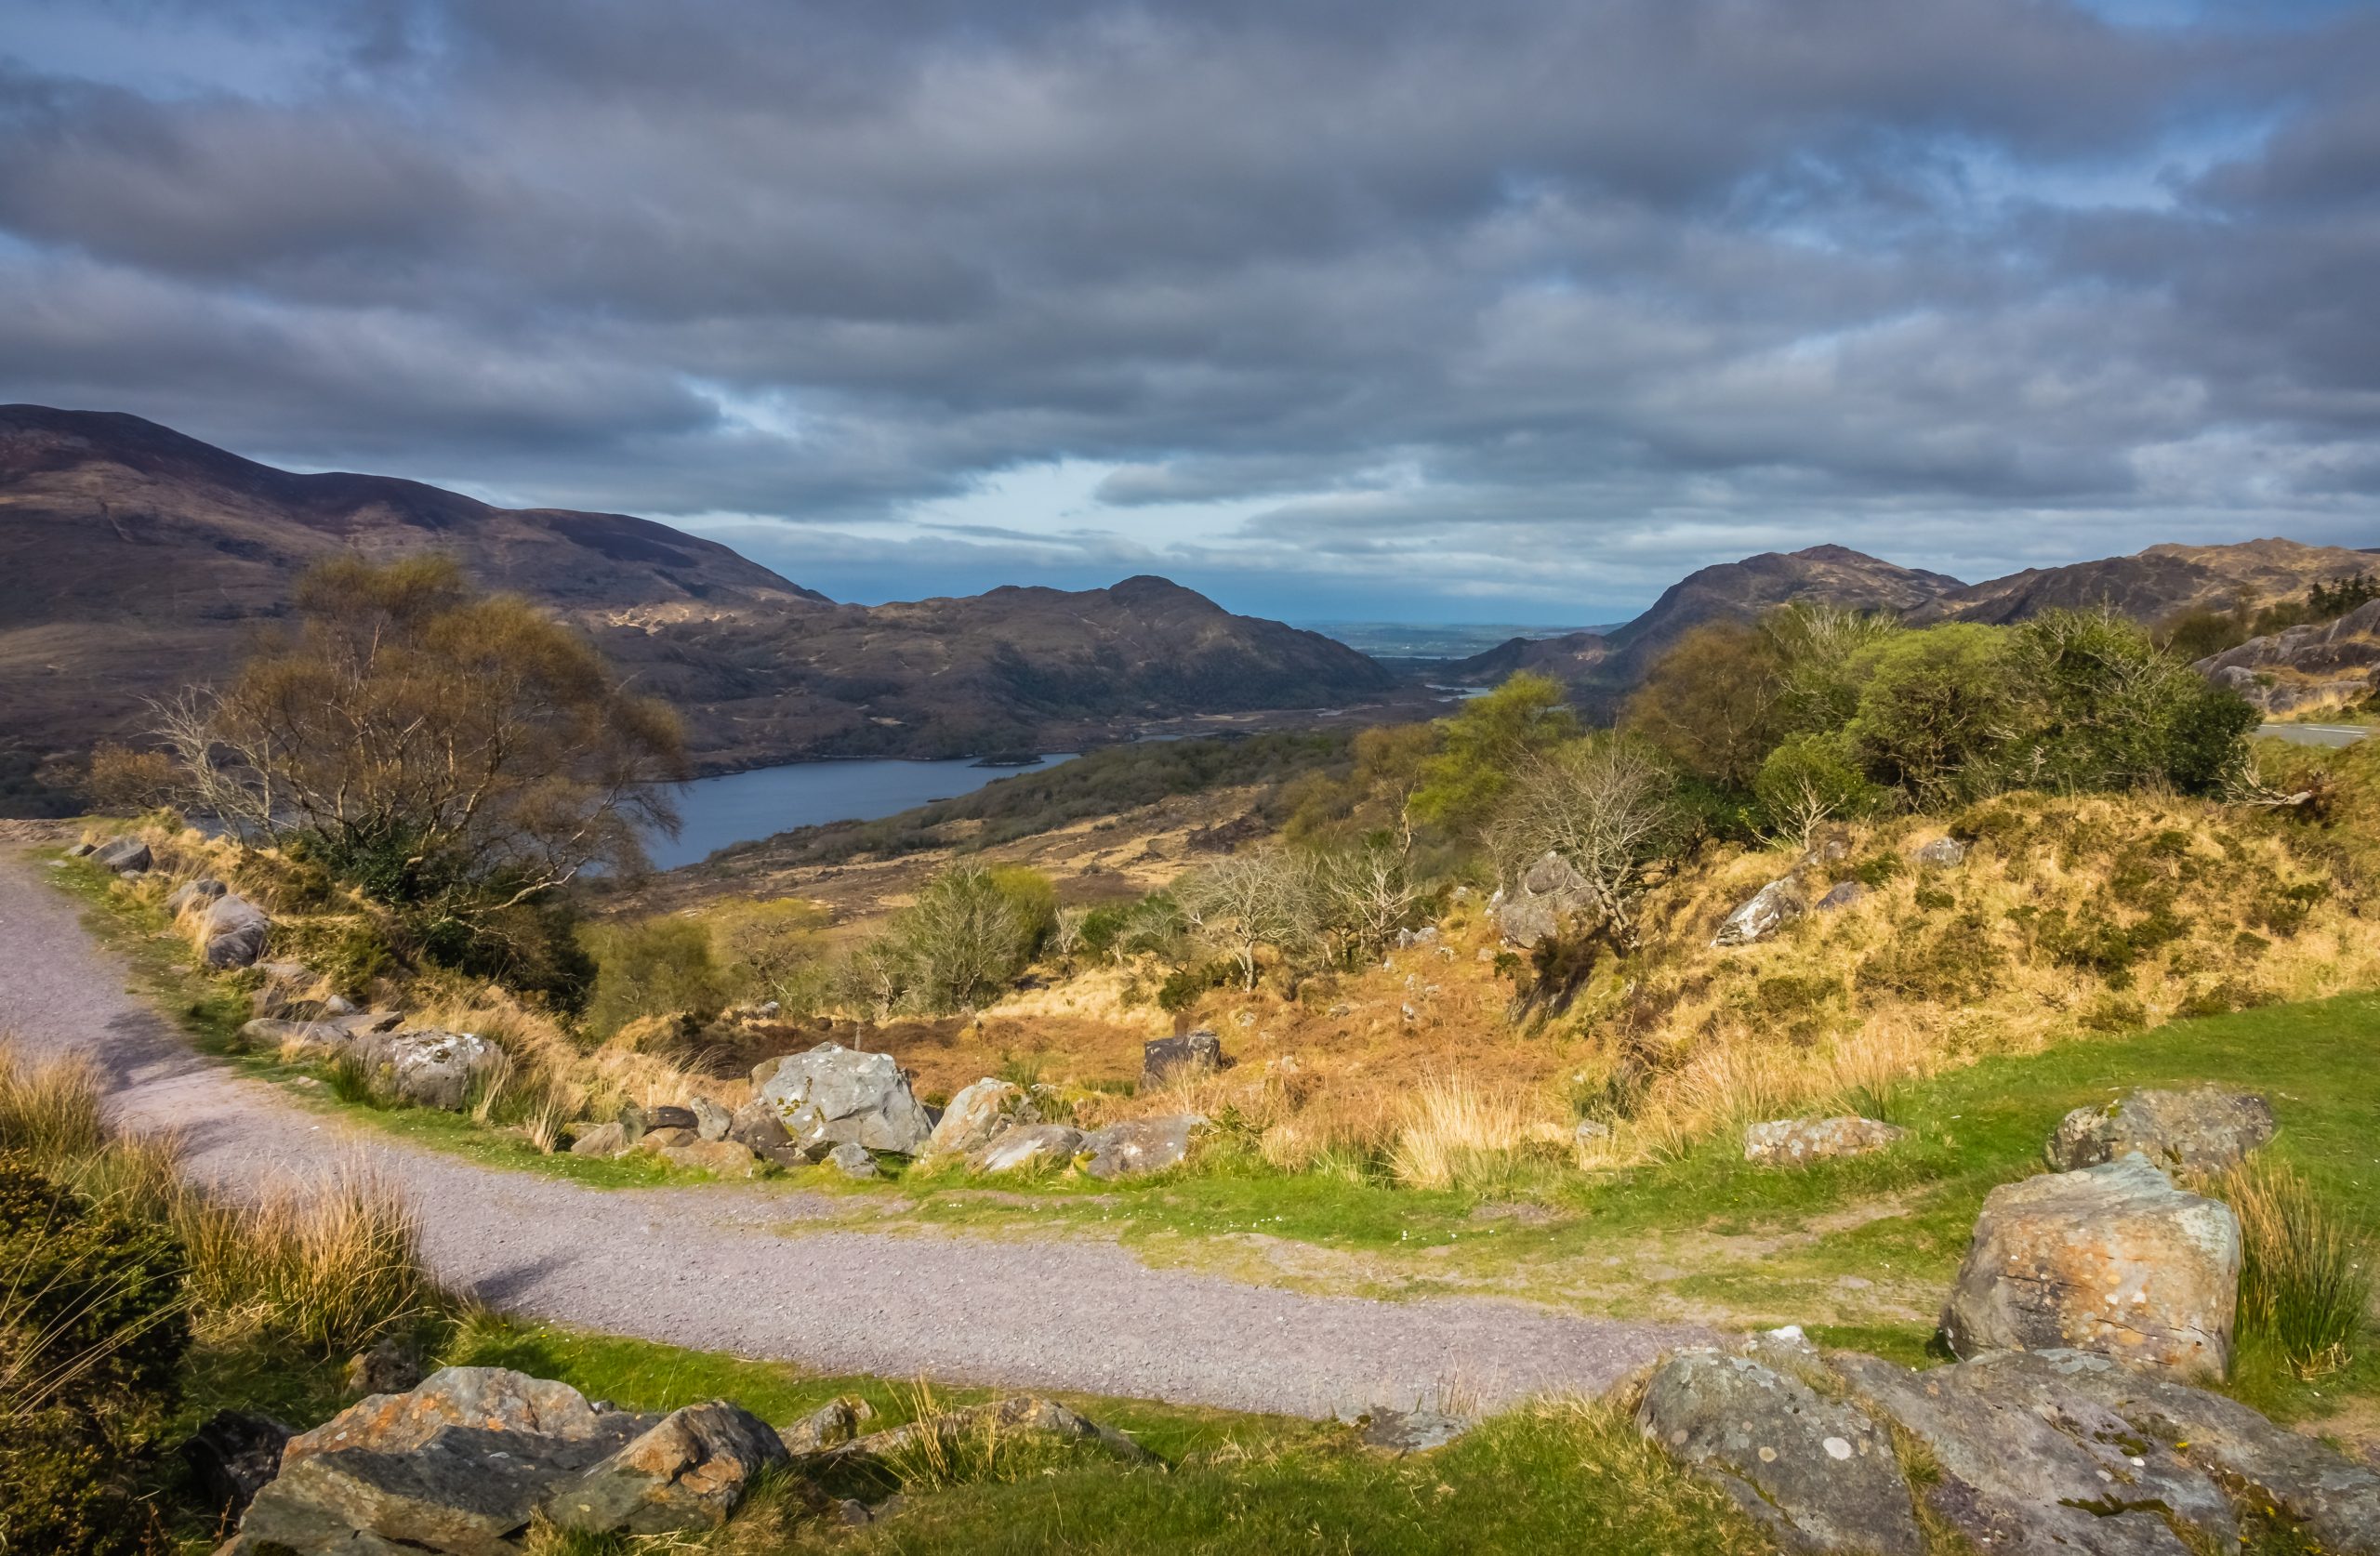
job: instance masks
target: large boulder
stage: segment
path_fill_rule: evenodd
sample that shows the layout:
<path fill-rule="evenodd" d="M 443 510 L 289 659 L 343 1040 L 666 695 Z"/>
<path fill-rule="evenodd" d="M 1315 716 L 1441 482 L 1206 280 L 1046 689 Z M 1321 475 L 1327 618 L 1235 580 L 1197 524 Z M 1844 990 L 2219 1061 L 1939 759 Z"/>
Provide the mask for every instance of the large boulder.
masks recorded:
<path fill-rule="evenodd" d="M 541 1504 L 549 1519 L 561 1527 L 589 1532 L 648 1535 L 718 1526 L 734 1510 L 756 1476 L 790 1459 L 786 1444 L 770 1426 L 728 1401 L 716 1400 L 680 1409 L 582 1473 L 551 1488 Z"/>
<path fill-rule="evenodd" d="M 1183 1035 L 1149 1040 L 1144 1043 L 1144 1069 L 1140 1084 L 1143 1090 L 1154 1090 L 1178 1079 L 1214 1074 L 1223 1068 L 1225 1062 L 1220 1037 L 1210 1029 L 1201 1029 Z"/>
<path fill-rule="evenodd" d="M 150 869 L 153 862 L 151 850 L 145 842 L 136 837 L 123 837 L 98 846 L 89 856 L 97 864 L 121 874 L 133 874 Z"/>
<path fill-rule="evenodd" d="M 213 900 L 205 909 L 199 930 L 204 959 L 208 966 L 220 969 L 245 968 L 262 956 L 270 931 L 270 918 L 261 909 L 239 895 L 227 893 Z"/>
<path fill-rule="evenodd" d="M 2071 1170 L 2109 1163 L 2135 1151 L 2166 1169 L 2214 1173 L 2233 1165 L 2272 1138 L 2276 1126 L 2271 1108 L 2263 1097 L 2205 1086 L 2186 1091 L 2140 1089 L 2105 1106 L 2079 1108 L 2065 1115 L 2048 1141 L 2045 1154 L 2052 1167 Z"/>
<path fill-rule="evenodd" d="M 1803 916 L 1807 903 L 1800 885 L 1790 876 L 1769 883 L 1728 915 L 1712 943 L 1713 948 L 1749 944 L 1767 937 L 1787 923 Z"/>
<path fill-rule="evenodd" d="M 794 1146 L 804 1151 L 848 1141 L 871 1150 L 915 1155 L 931 1137 L 932 1124 L 912 1093 L 906 1079 L 890 1055 L 852 1050 L 830 1042 L 783 1059 L 760 1088 L 757 1098 L 774 1110 Z"/>
<path fill-rule="evenodd" d="M 2190 1556 L 2193 1548 L 2174 1530 L 2176 1522 L 2231 1549 L 2238 1547 L 2237 1517 L 2218 1486 L 2163 1444 L 2148 1439 L 2113 1414 L 2072 1394 L 2043 1403 L 2005 1388 L 2011 1359 L 2019 1367 L 2037 1359 L 2003 1353 L 1919 1373 L 1868 1356 L 1834 1356 L 1831 1364 L 1862 1407 L 1898 1425 L 1932 1458 L 1936 1477 L 1924 1493 L 1932 1511 L 1981 1551 L 2074 1552 L 2081 1556 Z"/>
<path fill-rule="evenodd" d="M 278 1476 L 257 1495 L 224 1556 L 271 1556 L 337 1551 L 357 1556 L 425 1549 L 457 1556 L 517 1556 L 519 1536 L 548 1493 L 558 1483 L 609 1457 L 645 1431 L 652 1418 L 596 1410 L 575 1390 L 503 1368 L 445 1368 L 405 1394 L 372 1396 L 285 1444 Z"/>
<path fill-rule="evenodd" d="M 975 1171 L 990 1174 L 1012 1172 L 1041 1166 L 1057 1166 L 1070 1162 L 1081 1148 L 1085 1138 L 1080 1130 L 1059 1123 L 1022 1126 L 1006 1130 L 970 1159 Z"/>
<path fill-rule="evenodd" d="M 433 1028 L 403 1029 L 370 1038 L 373 1062 L 394 1097 L 416 1105 L 459 1112 L 467 1105 L 474 1080 L 497 1062 L 498 1048 L 477 1035 L 454 1033 Z"/>
<path fill-rule="evenodd" d="M 1573 865 L 1558 853 L 1549 851 L 1534 862 L 1509 891 L 1501 889 L 1489 902 L 1488 915 L 1504 940 L 1526 950 L 1558 932 L 1564 917 L 1585 907 L 1593 896 L 1585 881 Z"/>
<path fill-rule="evenodd" d="M 2135 1365 L 2163 1368 L 2181 1376 L 2225 1376 L 2230 1356 L 2241 1255 L 2240 1226 L 2228 1206 L 2177 1190 L 2163 1174 L 2136 1153 L 2103 1166 L 2003 1185 L 1988 1195 L 1941 1324 L 1953 1352 L 1964 1358 L 1989 1351 L 2069 1348 L 2109 1353 Z"/>
<path fill-rule="evenodd" d="M 1922 1556 L 1925 1546 L 1890 1434 L 1857 1405 L 1822 1396 L 1808 1384 L 1753 1357 L 1706 1352 L 1678 1354 L 1656 1369 L 1636 1415 L 1639 1428 L 1672 1455 L 1717 1483 L 1786 1549 L 1805 1552 L 1866 1552 L 1880 1556 Z"/>
<path fill-rule="evenodd" d="M 954 1096 L 932 1131 L 922 1154 L 927 1161 L 945 1161 L 973 1154 L 1014 1124 L 1037 1121 L 1025 1090 L 1012 1082 L 987 1077 L 968 1085 Z"/>
<path fill-rule="evenodd" d="M 1197 1114 L 1179 1114 L 1129 1121 L 1108 1126 L 1080 1137 L 1076 1153 L 1085 1158 L 1083 1170 L 1095 1179 L 1144 1175 L 1178 1166 L 1186 1159 L 1195 1130 L 1207 1121 Z"/>
<path fill-rule="evenodd" d="M 1746 1128 L 1743 1157 L 1749 1162 L 1765 1166 L 1798 1166 L 1818 1161 L 1871 1154 L 1884 1149 L 1907 1136 L 1906 1128 L 1853 1114 L 1818 1119 L 1777 1120 L 1755 1123 Z"/>

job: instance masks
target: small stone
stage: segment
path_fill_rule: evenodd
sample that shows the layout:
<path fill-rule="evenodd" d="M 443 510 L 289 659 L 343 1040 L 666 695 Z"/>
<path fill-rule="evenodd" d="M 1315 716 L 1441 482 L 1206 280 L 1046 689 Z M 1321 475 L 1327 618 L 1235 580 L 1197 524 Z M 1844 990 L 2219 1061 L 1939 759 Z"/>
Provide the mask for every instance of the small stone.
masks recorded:
<path fill-rule="evenodd" d="M 629 1148 L 627 1133 L 620 1123 L 614 1121 L 593 1126 L 575 1139 L 570 1148 L 571 1154 L 577 1156 L 609 1158 L 624 1154 Z"/>
<path fill-rule="evenodd" d="M 837 1145 L 826 1155 L 825 1162 L 846 1177 L 856 1180 L 872 1180 L 880 1176 L 880 1171 L 874 1158 L 866 1148 L 854 1141 L 846 1141 Z"/>
<path fill-rule="evenodd" d="M 697 1096 L 689 1100 L 688 1111 L 694 1115 L 695 1131 L 704 1142 L 717 1142 L 725 1140 L 731 1128 L 733 1116 L 729 1111 L 707 1097 Z"/>
<path fill-rule="evenodd" d="M 1907 1136 L 1907 1129 L 1876 1120 L 1848 1115 L 1815 1120 L 1777 1120 L 1753 1124 L 1747 1128 L 1744 1144 L 1744 1160 L 1764 1166 L 1798 1166 L 1812 1162 L 1870 1154 L 1885 1149 Z"/>
<path fill-rule="evenodd" d="M 1406 1412 L 1383 1409 L 1368 1413 L 1357 1439 L 1366 1446 L 1384 1450 L 1397 1457 L 1432 1451 L 1446 1445 L 1470 1430 L 1473 1422 L 1429 1409 Z"/>

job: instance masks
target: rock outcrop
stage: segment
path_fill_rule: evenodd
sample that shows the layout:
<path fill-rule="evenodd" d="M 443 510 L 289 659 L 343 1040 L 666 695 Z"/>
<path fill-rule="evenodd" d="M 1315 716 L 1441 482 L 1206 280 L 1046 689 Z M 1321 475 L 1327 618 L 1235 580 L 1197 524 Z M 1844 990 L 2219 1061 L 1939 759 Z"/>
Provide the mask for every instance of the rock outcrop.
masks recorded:
<path fill-rule="evenodd" d="M 1558 932 L 1564 918 L 1584 908 L 1592 899 L 1586 882 L 1574 866 L 1558 853 L 1549 851 L 1527 869 L 1510 891 L 1500 890 L 1488 903 L 1488 915 L 1504 941 L 1527 950 Z"/>
<path fill-rule="evenodd" d="M 1997 1350 L 2075 1349 L 2109 1353 L 2135 1365 L 2165 1369 L 2178 1376 L 2223 1377 L 2228 1370 L 2241 1258 L 2240 1226 L 2228 1206 L 2177 1190 L 2164 1174 L 2136 1154 L 2111 1164 L 2002 1185 L 1988 1196 L 1941 1323 L 1953 1352 L 1964 1358 Z"/>
<path fill-rule="evenodd" d="M 2264 1097 L 2206 1086 L 2186 1091 L 2140 1089 L 2103 1107 L 2075 1109 L 2062 1119 L 2044 1149 L 2050 1166 L 2063 1171 L 2097 1166 L 2136 1152 L 2165 1169 L 2212 1173 L 2231 1166 L 2270 1140 L 2277 1129 L 2271 1108 Z"/>
<path fill-rule="evenodd" d="M 1924 1547 L 1908 1484 L 1888 1431 L 1855 1404 L 1822 1396 L 1804 1381 L 1752 1356 L 1689 1352 L 1669 1360 L 1653 1373 L 1637 1413 L 1638 1427 L 1672 1455 L 1718 1483 L 1786 1549 L 1807 1553 L 1864 1552 L 1879 1556 L 1922 1556 Z"/>
<path fill-rule="evenodd" d="M 1769 936 L 1785 924 L 1803 916 L 1807 903 L 1799 884 L 1789 877 L 1769 883 L 1728 915 L 1711 944 L 1715 948 L 1750 944 Z"/>
<path fill-rule="evenodd" d="M 2371 600 L 2330 623 L 2300 626 L 2260 637 L 2197 663 L 2193 667 L 2215 683 L 2232 689 L 2268 716 L 2353 704 L 2380 693 L 2380 600 Z"/>
<path fill-rule="evenodd" d="M 1035 1122 L 1025 1088 L 1009 1082 L 986 1076 L 960 1089 L 950 1101 L 925 1144 L 922 1160 L 935 1162 L 966 1157 L 981 1150 L 1003 1131 L 1019 1123 Z"/>

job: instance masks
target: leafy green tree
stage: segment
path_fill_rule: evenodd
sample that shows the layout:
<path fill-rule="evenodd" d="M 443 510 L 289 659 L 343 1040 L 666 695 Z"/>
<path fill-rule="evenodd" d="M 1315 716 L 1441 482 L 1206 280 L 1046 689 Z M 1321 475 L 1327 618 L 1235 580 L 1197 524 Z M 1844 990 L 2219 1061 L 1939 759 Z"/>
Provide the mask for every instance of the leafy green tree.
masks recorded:
<path fill-rule="evenodd" d="M 1875 663 L 1877 649 L 1906 630 L 1892 617 L 1881 613 L 1858 612 L 1820 602 L 1805 602 L 1779 607 L 1762 621 L 1778 668 L 1773 718 L 1779 733 L 1840 730 L 1856 716 L 1864 681 Z"/>
<path fill-rule="evenodd" d="M 1887 794 L 1870 781 L 1840 732 L 1794 734 L 1777 746 L 1764 760 L 1752 787 L 1773 827 L 1807 847 L 1818 828 L 1829 820 L 1856 818 L 1882 808 Z"/>
<path fill-rule="evenodd" d="M 1410 798 L 1410 812 L 1421 821 L 1460 834 L 1476 834 L 1492 817 L 1526 758 L 1551 750 L 1577 735 L 1580 725 L 1560 683 L 1545 676 L 1524 672 L 1511 677 L 1492 692 L 1468 702 L 1458 714 L 1436 722 L 1437 751 L 1420 765 L 1420 781 Z"/>
<path fill-rule="evenodd" d="M 1620 726 L 1652 744 L 1682 770 L 1739 790 L 1749 785 L 1778 734 L 1779 702 L 1786 662 L 1775 633 L 1737 623 L 1710 623 L 1690 630 L 1657 662 L 1643 687 L 1630 698 Z"/>
<path fill-rule="evenodd" d="M 2030 730 L 2030 711 L 2005 630 L 1972 624 L 1955 623 L 1882 638 L 1856 656 L 1852 668 L 1863 681 L 1846 735 L 1871 777 L 1903 790 L 1920 808 L 1936 808 L 1992 792 L 2001 785 L 2017 741 Z"/>
<path fill-rule="evenodd" d="M 2238 765 L 2241 739 L 2256 723 L 2256 712 L 2233 692 L 2211 685 L 2174 655 L 2159 649 L 2148 630 L 2109 610 L 2045 612 L 2012 630 L 2009 671 L 2021 690 L 2031 722 L 2010 776 L 2030 785 L 2065 791 L 2128 788 L 2163 780 L 2188 790 L 2209 789 Z"/>

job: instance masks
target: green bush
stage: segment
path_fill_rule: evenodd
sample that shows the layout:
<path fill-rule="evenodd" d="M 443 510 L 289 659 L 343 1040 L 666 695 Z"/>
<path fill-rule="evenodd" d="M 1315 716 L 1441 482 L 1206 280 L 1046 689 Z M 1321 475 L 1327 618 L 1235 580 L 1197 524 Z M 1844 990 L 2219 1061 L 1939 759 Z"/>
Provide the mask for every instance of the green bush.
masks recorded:
<path fill-rule="evenodd" d="M 710 930 L 696 919 L 667 916 L 641 920 L 588 925 L 581 930 L 581 943 L 597 969 L 587 1013 L 588 1027 L 605 1035 L 641 1017 L 688 1011 L 707 1020 L 731 998 L 728 978 L 715 957 Z"/>
<path fill-rule="evenodd" d="M 1760 765 L 1752 787 L 1774 829 L 1805 843 L 1823 822 L 1864 816 L 1883 808 L 1887 797 L 1861 770 L 1846 741 L 1835 733 L 1805 733 L 1789 738 L 1771 751 Z"/>

